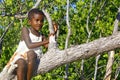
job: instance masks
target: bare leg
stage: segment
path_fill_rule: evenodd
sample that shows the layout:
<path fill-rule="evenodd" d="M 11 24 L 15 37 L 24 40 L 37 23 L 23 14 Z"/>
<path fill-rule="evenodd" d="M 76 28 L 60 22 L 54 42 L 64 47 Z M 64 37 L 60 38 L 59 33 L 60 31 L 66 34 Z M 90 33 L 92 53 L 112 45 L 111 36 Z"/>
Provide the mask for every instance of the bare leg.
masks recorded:
<path fill-rule="evenodd" d="M 32 50 L 31 50 L 27 53 L 28 61 L 28 65 L 27 76 L 27 80 L 31 80 L 32 74 L 33 74 L 34 66 L 36 63 L 37 56 L 35 52 Z"/>
<path fill-rule="evenodd" d="M 16 63 L 18 66 L 16 70 L 17 76 L 17 80 L 26 80 L 27 76 L 26 78 L 27 69 L 27 65 L 25 60 L 24 59 L 20 59 L 16 61 Z"/>

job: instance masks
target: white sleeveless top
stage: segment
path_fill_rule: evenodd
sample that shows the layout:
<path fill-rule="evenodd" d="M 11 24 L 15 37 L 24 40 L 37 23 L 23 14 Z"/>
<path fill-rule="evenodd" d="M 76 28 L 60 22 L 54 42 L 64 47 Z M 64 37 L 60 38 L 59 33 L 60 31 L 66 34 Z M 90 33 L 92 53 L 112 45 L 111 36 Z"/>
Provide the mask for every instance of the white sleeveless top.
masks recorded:
<path fill-rule="evenodd" d="M 16 53 L 21 54 L 23 54 L 30 50 L 34 50 L 37 55 L 40 56 L 42 54 L 42 50 L 41 46 L 36 48 L 30 49 L 28 48 L 24 40 L 22 41 L 20 41 L 18 47 L 16 51 Z M 29 31 L 29 35 L 32 42 L 41 42 L 42 40 L 42 35 L 41 35 L 38 37 L 35 35 L 31 33 L 30 28 Z"/>
<path fill-rule="evenodd" d="M 22 41 L 20 41 L 16 51 L 15 52 L 12 56 L 9 61 L 5 67 L 5 68 L 9 68 L 11 66 L 9 65 L 15 64 L 15 63 L 18 59 L 22 58 L 26 60 L 27 60 L 27 52 L 30 50 L 34 50 L 38 57 L 39 58 L 43 57 L 41 56 L 43 55 L 41 46 L 36 48 L 30 49 L 28 48 L 24 40 Z M 41 42 L 42 40 L 42 35 L 41 35 L 38 37 L 35 35 L 31 33 L 31 32 L 29 28 L 29 35 L 32 42 Z"/>

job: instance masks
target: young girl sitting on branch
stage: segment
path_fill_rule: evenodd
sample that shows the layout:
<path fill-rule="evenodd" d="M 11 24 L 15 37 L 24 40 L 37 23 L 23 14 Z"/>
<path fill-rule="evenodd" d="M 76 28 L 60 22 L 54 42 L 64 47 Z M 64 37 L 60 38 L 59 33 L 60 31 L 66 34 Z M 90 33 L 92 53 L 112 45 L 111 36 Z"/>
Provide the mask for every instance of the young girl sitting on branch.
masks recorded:
<path fill-rule="evenodd" d="M 42 55 L 42 51 L 41 46 L 45 46 L 46 48 L 49 46 L 47 46 L 49 42 L 49 40 L 43 36 L 40 32 L 40 31 L 42 28 L 44 22 L 44 18 L 45 16 L 43 12 L 41 10 L 37 9 L 33 9 L 29 11 L 28 16 L 28 21 L 30 25 L 30 27 L 29 28 L 25 27 L 22 28 L 21 36 L 21 40 L 20 41 L 17 49 L 13 55 L 10 60 L 5 67 L 8 68 L 10 68 L 12 64 L 17 64 L 17 66 L 15 70 L 14 71 L 14 72 L 17 76 L 17 80 L 31 80 L 35 66 L 36 62 L 37 59 L 41 59 L 40 58 Z M 57 26 L 53 24 L 55 33 L 56 33 L 57 29 Z"/>

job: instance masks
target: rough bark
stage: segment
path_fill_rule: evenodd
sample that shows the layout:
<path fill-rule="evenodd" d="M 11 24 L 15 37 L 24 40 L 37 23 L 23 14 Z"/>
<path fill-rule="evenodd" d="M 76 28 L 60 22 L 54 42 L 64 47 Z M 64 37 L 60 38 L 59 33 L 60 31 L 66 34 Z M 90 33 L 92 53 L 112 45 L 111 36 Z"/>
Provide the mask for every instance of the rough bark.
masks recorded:
<path fill-rule="evenodd" d="M 65 50 L 61 50 L 55 49 L 48 51 L 41 59 L 41 61 L 38 69 L 38 73 L 41 74 L 45 73 L 55 68 L 67 63 L 82 59 L 92 57 L 90 56 L 95 56 L 99 54 L 102 54 L 103 52 L 113 50 L 117 48 L 120 48 L 120 33 L 118 33 L 118 34 L 110 36 L 110 37 L 101 38 L 94 41 L 90 42 L 86 44 L 77 45 L 73 47 L 67 49 L 67 53 L 66 54 Z"/>
<path fill-rule="evenodd" d="M 67 49 L 67 53 L 66 54 L 65 50 L 59 50 L 54 48 L 50 50 L 44 55 L 43 56 L 40 60 L 40 63 L 38 67 L 37 74 L 42 74 L 47 73 L 47 72 L 56 68 L 62 65 L 67 63 L 76 61 L 77 60 L 88 58 L 93 56 L 97 56 L 98 54 L 102 54 L 104 52 L 116 49 L 116 48 L 120 48 L 120 33 L 116 33 L 118 34 L 115 34 L 111 36 L 103 38 L 98 39 L 91 42 L 85 44 L 77 45 L 73 47 Z M 6 71 L 6 74 L 2 75 L 4 74 L 0 74 L 0 80 L 9 80 L 10 78 L 10 77 L 6 75 L 8 75 Z M 13 76 L 13 74 L 10 75 Z"/>
<path fill-rule="evenodd" d="M 67 53 L 65 53 L 65 50 L 59 51 L 60 50 L 55 50 L 55 52 L 51 52 L 52 50 L 51 51 L 46 53 L 41 59 L 41 66 L 40 64 L 38 71 L 39 69 L 39 73 L 43 73 L 47 72 L 52 69 L 54 69 L 54 68 L 63 64 L 65 64 L 69 62 L 71 62 L 82 59 L 92 57 L 90 56 L 95 56 L 102 53 L 106 51 L 108 51 L 112 50 L 116 48 L 119 48 L 120 47 L 119 43 L 120 44 L 119 36 L 120 32 L 119 34 L 110 36 L 111 37 L 101 38 L 92 42 L 86 43 L 88 44 L 83 44 L 72 47 L 68 49 L 67 48 Z M 46 65 L 45 61 L 46 62 L 48 63 L 46 67 Z"/>

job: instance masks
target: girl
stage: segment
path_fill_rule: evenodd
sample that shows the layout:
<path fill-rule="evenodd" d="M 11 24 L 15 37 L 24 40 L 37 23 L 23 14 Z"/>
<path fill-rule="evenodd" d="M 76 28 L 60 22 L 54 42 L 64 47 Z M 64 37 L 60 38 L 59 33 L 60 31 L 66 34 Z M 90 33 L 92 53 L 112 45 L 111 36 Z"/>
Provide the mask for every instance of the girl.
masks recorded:
<path fill-rule="evenodd" d="M 44 20 L 44 16 L 45 17 L 43 12 L 38 9 L 33 9 L 29 11 L 28 16 L 28 21 L 30 25 L 30 28 L 24 27 L 22 29 L 21 39 L 20 41 L 17 49 L 13 56 L 12 56 L 10 60 L 5 67 L 8 68 L 10 68 L 11 64 L 17 64 L 17 68 L 16 68 L 15 72 L 17 75 L 17 80 L 31 80 L 32 75 L 33 71 L 33 70 L 35 67 L 35 65 L 37 58 L 40 58 L 42 54 L 42 51 L 41 46 L 43 46 L 47 47 L 47 45 L 49 42 L 49 40 L 47 39 L 39 32 L 42 28 Z M 55 34 L 57 30 L 55 27 Z"/>

